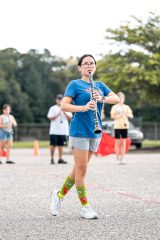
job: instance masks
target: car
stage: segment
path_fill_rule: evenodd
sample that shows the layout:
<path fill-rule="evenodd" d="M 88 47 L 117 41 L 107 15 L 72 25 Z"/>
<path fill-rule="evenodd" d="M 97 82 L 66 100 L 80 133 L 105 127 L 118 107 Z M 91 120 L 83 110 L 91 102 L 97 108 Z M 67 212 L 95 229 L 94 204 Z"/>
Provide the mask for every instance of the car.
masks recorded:
<path fill-rule="evenodd" d="M 144 138 L 143 132 L 137 127 L 133 126 L 135 125 L 129 121 L 128 137 L 131 139 L 131 144 L 135 146 L 137 147 L 135 148 L 140 148 L 142 147 L 142 143 Z M 104 121 L 103 119 L 102 124 L 102 129 L 104 133 L 108 133 L 110 135 L 114 136 L 114 121 L 112 120 L 108 120 Z"/>

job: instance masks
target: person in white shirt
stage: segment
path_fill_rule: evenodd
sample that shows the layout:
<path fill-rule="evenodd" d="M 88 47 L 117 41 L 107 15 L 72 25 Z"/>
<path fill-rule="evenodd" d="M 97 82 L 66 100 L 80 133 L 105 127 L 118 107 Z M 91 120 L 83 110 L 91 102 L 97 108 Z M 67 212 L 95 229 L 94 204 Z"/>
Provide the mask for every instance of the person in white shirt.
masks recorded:
<path fill-rule="evenodd" d="M 69 134 L 69 122 L 72 117 L 72 113 L 68 112 L 65 112 L 61 110 L 61 102 L 63 98 L 63 95 L 59 94 L 56 97 L 56 105 L 54 105 L 51 107 L 50 108 L 47 117 L 49 118 L 50 122 L 50 128 L 49 132 L 50 138 L 50 148 L 51 164 L 53 164 L 55 163 L 54 158 L 55 148 L 58 147 L 58 152 L 59 158 L 58 163 L 61 164 L 66 164 L 67 162 L 62 159 L 63 153 L 63 146 L 65 145 L 66 141 L 66 136 L 70 135 Z"/>

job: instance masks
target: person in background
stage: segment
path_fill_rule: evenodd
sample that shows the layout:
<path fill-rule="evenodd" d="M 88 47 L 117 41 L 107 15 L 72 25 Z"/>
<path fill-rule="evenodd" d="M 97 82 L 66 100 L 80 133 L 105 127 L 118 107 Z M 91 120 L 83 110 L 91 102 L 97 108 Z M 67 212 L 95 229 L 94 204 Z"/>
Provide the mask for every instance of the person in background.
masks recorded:
<path fill-rule="evenodd" d="M 111 118 L 114 119 L 114 123 L 115 139 L 115 151 L 117 159 L 118 160 L 120 164 L 125 164 L 124 157 L 126 150 L 126 140 L 128 136 L 128 131 L 129 125 L 128 118 L 133 118 L 133 114 L 131 109 L 128 105 L 124 104 L 125 100 L 125 96 L 124 93 L 120 92 L 117 94 L 119 97 L 120 101 L 121 102 L 117 104 L 113 106 L 112 106 L 110 114 L 111 114 Z"/>
<path fill-rule="evenodd" d="M 61 203 L 64 198 L 71 188 L 75 185 L 80 202 L 82 206 L 81 216 L 86 219 L 94 219 L 98 218 L 97 214 L 90 206 L 88 201 L 86 188 L 85 183 L 85 178 L 87 170 L 88 164 L 93 154 L 97 151 L 101 138 L 101 133 L 94 133 L 95 125 L 94 114 L 97 110 L 97 120 L 101 129 L 102 125 L 101 118 L 101 114 L 102 108 L 104 103 L 110 104 L 114 104 L 119 102 L 118 96 L 107 86 L 103 83 L 99 81 L 94 81 L 93 83 L 94 87 L 93 92 L 93 96 L 95 100 L 92 99 L 92 94 L 90 82 L 90 74 L 94 74 L 96 70 L 96 62 L 94 57 L 89 54 L 85 54 L 79 59 L 78 64 L 78 69 L 80 73 L 81 77 L 79 79 L 73 80 L 69 83 L 65 91 L 64 97 L 61 106 L 63 111 L 73 112 L 74 114 L 70 124 L 69 145 L 70 149 L 72 149 L 74 158 L 74 162 L 71 170 L 59 190 L 54 190 L 52 195 L 50 207 L 51 214 L 55 216 L 59 215 L 61 208 Z M 96 196 L 96 188 L 94 193 Z"/>
<path fill-rule="evenodd" d="M 0 115 L 0 157 L 5 147 L 6 149 L 6 163 L 8 164 L 12 164 L 16 163 L 12 161 L 10 159 L 10 153 L 13 141 L 13 127 L 16 127 L 17 125 L 17 123 L 13 115 L 10 114 L 11 110 L 11 106 L 8 104 L 4 104 L 2 108 L 3 114 Z M 0 164 L 2 163 L 0 159 Z"/>
<path fill-rule="evenodd" d="M 72 117 L 72 113 L 62 111 L 60 106 L 63 98 L 63 95 L 59 94 L 56 97 L 56 105 L 54 105 L 51 107 L 50 108 L 47 117 L 49 118 L 50 122 L 50 129 L 49 133 L 50 137 L 50 155 L 51 159 L 50 163 L 53 164 L 55 163 L 54 155 L 55 153 L 55 148 L 58 147 L 58 153 L 59 157 L 58 164 L 66 164 L 67 162 L 63 160 L 62 155 L 63 157 L 63 148 L 67 140 L 66 137 L 67 136 L 69 135 L 69 121 L 70 121 Z"/>

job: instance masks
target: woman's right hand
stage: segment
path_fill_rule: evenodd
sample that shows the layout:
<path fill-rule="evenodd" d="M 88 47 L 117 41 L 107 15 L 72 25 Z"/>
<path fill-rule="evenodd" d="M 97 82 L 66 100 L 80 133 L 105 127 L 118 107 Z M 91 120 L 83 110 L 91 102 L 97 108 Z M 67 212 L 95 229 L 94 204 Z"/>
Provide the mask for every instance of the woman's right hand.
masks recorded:
<path fill-rule="evenodd" d="M 90 100 L 84 107 L 85 112 L 86 111 L 91 110 L 96 110 L 97 105 L 95 101 L 94 100 Z"/>
<path fill-rule="evenodd" d="M 3 127 L 1 128 L 5 128 L 3 129 L 8 128 L 11 126 L 9 124 L 5 124 L 1 126 Z"/>

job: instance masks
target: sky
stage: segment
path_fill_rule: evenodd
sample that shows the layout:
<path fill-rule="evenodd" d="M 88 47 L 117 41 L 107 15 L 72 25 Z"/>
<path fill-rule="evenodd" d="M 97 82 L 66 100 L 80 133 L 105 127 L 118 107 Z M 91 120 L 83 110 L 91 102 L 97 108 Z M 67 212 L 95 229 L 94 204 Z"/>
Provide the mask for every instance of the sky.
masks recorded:
<path fill-rule="evenodd" d="M 46 48 L 54 55 L 64 58 L 75 57 L 88 53 L 92 54 L 98 58 L 101 54 L 105 54 L 112 47 L 108 45 L 106 38 L 106 28 L 117 28 L 128 21 L 131 21 L 131 15 L 146 20 L 150 11 L 160 14 L 160 1 L 158 0 L 109 0 L 30 0 L 0 0 L 0 50 L 10 47 L 15 48 L 22 53 L 29 51 L 31 49 L 35 49 L 41 51 Z"/>

